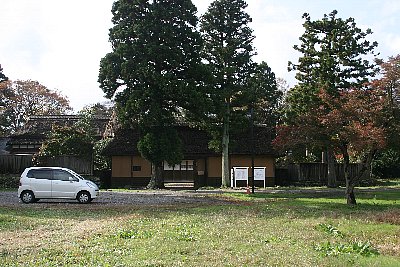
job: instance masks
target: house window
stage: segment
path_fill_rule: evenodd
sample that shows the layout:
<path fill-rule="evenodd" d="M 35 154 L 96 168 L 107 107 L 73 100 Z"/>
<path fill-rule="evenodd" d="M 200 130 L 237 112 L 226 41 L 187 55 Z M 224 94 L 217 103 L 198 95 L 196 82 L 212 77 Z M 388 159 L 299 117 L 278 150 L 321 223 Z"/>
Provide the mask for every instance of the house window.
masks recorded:
<path fill-rule="evenodd" d="M 170 165 L 166 162 L 164 162 L 164 170 L 170 171 L 175 170 L 180 170 L 180 164 L 172 165 Z"/>
<path fill-rule="evenodd" d="M 141 171 L 141 166 L 132 166 L 132 170 L 133 172 L 137 172 Z"/>
<path fill-rule="evenodd" d="M 181 170 L 189 170 L 189 171 L 193 170 L 193 160 L 184 160 L 183 162 L 182 160 L 181 166 Z"/>
<path fill-rule="evenodd" d="M 169 165 L 167 162 L 164 162 L 164 170 L 169 171 L 175 170 L 176 171 L 184 171 L 188 170 L 190 171 L 194 170 L 193 163 L 195 162 L 192 160 L 184 160 L 179 164 L 177 164 L 173 166 Z"/>

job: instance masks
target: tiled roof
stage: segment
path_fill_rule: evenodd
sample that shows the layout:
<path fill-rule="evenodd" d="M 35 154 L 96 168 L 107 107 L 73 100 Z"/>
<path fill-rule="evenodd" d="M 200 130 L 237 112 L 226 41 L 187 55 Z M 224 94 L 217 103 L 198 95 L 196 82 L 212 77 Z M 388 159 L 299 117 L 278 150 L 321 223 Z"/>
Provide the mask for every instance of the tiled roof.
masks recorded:
<path fill-rule="evenodd" d="M 45 116 L 34 116 L 30 117 L 28 121 L 26 122 L 24 132 L 34 135 L 37 134 L 37 135 L 46 134 L 51 131 L 54 125 L 61 126 L 71 126 L 82 118 L 78 115 L 47 115 Z M 110 118 L 103 116 L 95 116 L 93 121 L 94 123 L 94 127 L 99 129 L 99 134 L 101 135 L 103 133 Z"/>
<path fill-rule="evenodd" d="M 183 143 L 184 155 L 219 155 L 220 153 L 209 149 L 208 144 L 211 139 L 209 135 L 204 131 L 188 127 L 189 126 L 175 126 Z M 115 134 L 114 138 L 104 150 L 103 154 L 111 156 L 137 155 L 139 153 L 137 149 L 137 144 L 140 138 L 140 134 L 139 131 L 131 129 L 120 129 Z M 273 155 L 275 154 L 272 148 L 271 142 L 273 138 L 273 133 L 271 128 L 263 127 L 254 127 L 254 153 L 258 155 Z M 235 134 L 230 136 L 230 153 L 235 154 L 251 154 L 252 150 L 250 129 L 246 129 L 240 133 Z"/>

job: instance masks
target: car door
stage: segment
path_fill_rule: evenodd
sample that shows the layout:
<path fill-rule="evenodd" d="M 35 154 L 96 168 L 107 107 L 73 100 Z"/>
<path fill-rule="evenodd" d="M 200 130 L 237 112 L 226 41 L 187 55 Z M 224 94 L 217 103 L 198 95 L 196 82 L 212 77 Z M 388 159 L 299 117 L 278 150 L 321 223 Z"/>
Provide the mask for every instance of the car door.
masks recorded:
<path fill-rule="evenodd" d="M 27 176 L 29 180 L 29 183 L 34 193 L 36 198 L 47 198 L 51 197 L 52 185 L 52 170 L 50 169 L 33 169 L 28 172 Z"/>
<path fill-rule="evenodd" d="M 64 170 L 53 170 L 52 191 L 52 197 L 59 198 L 75 198 L 75 194 L 78 183 L 79 180 L 76 178 L 70 173 Z M 70 179 L 71 176 L 74 180 L 72 182 Z"/>

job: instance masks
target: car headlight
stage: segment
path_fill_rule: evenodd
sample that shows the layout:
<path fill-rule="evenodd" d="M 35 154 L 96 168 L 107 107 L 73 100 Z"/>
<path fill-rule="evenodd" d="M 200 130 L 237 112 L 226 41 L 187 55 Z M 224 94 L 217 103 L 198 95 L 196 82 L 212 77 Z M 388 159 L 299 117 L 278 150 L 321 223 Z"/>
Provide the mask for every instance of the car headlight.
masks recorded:
<path fill-rule="evenodd" d="M 86 182 L 86 183 L 90 188 L 97 189 L 97 185 L 91 182 Z"/>

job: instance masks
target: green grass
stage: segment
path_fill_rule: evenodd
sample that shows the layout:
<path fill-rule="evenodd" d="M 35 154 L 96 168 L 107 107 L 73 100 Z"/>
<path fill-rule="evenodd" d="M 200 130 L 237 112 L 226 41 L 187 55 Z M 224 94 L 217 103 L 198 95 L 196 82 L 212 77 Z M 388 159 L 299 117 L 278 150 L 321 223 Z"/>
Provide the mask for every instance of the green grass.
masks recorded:
<path fill-rule="evenodd" d="M 246 195 L 239 193 L 229 193 L 216 196 L 232 201 L 225 205 L 158 207 L 102 207 L 91 205 L 82 205 L 70 207 L 20 205 L 16 208 L 0 207 L 0 266 L 400 266 L 400 191 L 375 189 L 370 191 L 357 193 L 359 205 L 352 207 L 346 205 L 342 194 L 324 192 L 316 194 L 312 192 Z"/>

